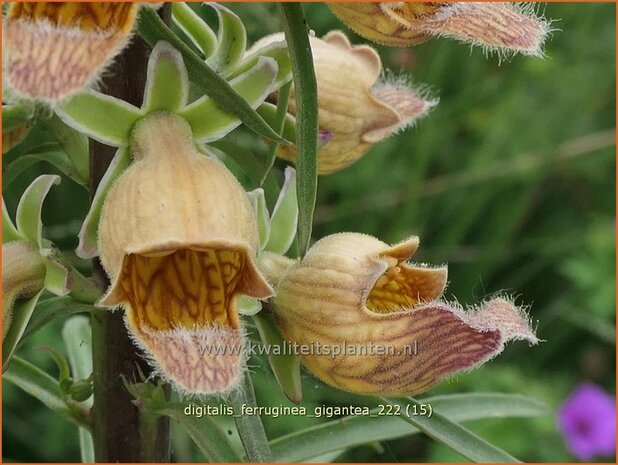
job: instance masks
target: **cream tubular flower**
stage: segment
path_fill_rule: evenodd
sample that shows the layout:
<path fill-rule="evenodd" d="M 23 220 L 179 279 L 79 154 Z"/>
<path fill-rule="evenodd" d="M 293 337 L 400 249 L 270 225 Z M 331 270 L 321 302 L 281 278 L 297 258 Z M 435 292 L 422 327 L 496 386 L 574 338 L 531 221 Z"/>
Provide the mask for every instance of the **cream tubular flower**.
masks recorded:
<path fill-rule="evenodd" d="M 280 331 L 291 342 L 310 347 L 300 356 L 306 366 L 321 380 L 339 389 L 367 395 L 400 396 L 422 393 L 452 374 L 478 366 L 501 352 L 506 342 L 513 339 L 537 340 L 521 312 L 505 299 L 490 300 L 479 308 L 467 312 L 439 300 L 446 283 L 447 267 L 434 268 L 405 263 L 418 247 L 418 237 L 413 237 L 392 247 L 370 236 L 350 232 L 325 237 L 312 247 L 302 261 L 291 265 L 276 281 L 277 294 L 273 301 Z M 321 345 L 321 353 L 317 350 L 316 343 Z"/>
<path fill-rule="evenodd" d="M 357 161 L 376 143 L 409 126 L 426 114 L 436 104 L 436 100 L 427 100 L 422 94 L 406 85 L 379 81 L 382 70 L 381 59 L 374 49 L 366 45 L 352 46 L 347 37 L 339 31 L 331 31 L 322 39 L 310 37 L 318 89 L 319 130 L 318 173 L 327 174 L 341 170 Z M 282 146 L 278 153 L 281 158 L 291 161 L 297 159 L 294 146 Z M 268 43 L 283 40 L 283 34 L 273 34 L 256 43 L 252 49 L 258 49 Z M 296 115 L 295 99 L 291 97 L 288 110 L 291 114 Z"/>
<path fill-rule="evenodd" d="M 129 37 L 136 18 L 138 4 L 130 2 L 37 2 L 31 3 L 11 2 L 7 16 L 3 23 L 4 78 L 8 88 L 18 97 L 55 103 L 80 91 L 95 82 L 104 66 L 123 48 Z"/>
<path fill-rule="evenodd" d="M 518 52 L 527 55 L 542 56 L 542 46 L 550 29 L 549 23 L 535 14 L 532 7 L 508 2 L 371 2 L 363 3 L 351 2 L 349 3 L 327 3 L 332 11 L 349 27 L 365 38 L 385 45 L 406 46 L 421 43 L 435 36 L 442 36 L 481 46 L 491 51 Z"/>
<path fill-rule="evenodd" d="M 181 391 L 198 394 L 225 393 L 237 386 L 244 367 L 243 332 L 236 308 L 238 295 L 267 299 L 273 291 L 257 270 L 254 260 L 258 242 L 257 224 L 250 203 L 242 187 L 222 164 L 195 151 L 189 126 L 183 119 L 170 113 L 157 112 L 139 122 L 133 132 L 131 148 L 135 161 L 116 182 L 108 194 L 102 212 L 99 233 L 99 249 L 103 265 L 113 283 L 101 304 L 107 307 L 125 307 L 127 324 L 137 344 L 145 350 L 163 377 L 174 382 Z"/>

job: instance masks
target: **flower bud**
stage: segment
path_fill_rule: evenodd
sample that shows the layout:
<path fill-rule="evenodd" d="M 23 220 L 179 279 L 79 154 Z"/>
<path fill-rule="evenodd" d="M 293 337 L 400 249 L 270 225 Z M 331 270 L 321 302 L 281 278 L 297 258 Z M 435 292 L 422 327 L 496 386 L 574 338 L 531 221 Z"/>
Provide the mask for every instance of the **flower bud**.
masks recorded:
<path fill-rule="evenodd" d="M 309 346 L 301 352 L 301 360 L 321 380 L 339 389 L 367 395 L 400 396 L 416 394 L 425 391 L 449 375 L 477 366 L 497 355 L 509 339 L 537 341 L 522 313 L 505 299 L 490 300 L 479 308 L 467 312 L 439 300 L 446 283 L 447 269 L 407 264 L 407 260 L 418 248 L 418 237 L 413 237 L 392 247 L 370 236 L 350 232 L 329 236 L 317 242 L 302 260 L 287 268 L 276 281 L 277 294 L 273 301 L 278 324 L 285 338 L 301 346 Z M 277 267 L 269 267 L 272 273 Z"/>
<path fill-rule="evenodd" d="M 254 260 L 258 242 L 257 224 L 249 201 L 242 187 L 222 164 L 197 152 L 193 145 L 190 128 L 184 119 L 170 113 L 157 112 L 138 122 L 133 132 L 131 150 L 136 161 L 120 177 L 109 192 L 102 210 L 99 232 L 99 249 L 102 262 L 113 283 L 100 304 L 108 307 L 125 306 L 127 324 L 136 341 L 149 355 L 161 374 L 186 392 L 204 394 L 225 392 L 234 388 L 240 379 L 244 362 L 242 329 L 236 308 L 236 298 L 241 294 L 258 298 L 270 297 L 272 290 L 257 269 Z"/>
<path fill-rule="evenodd" d="M 322 39 L 310 38 L 317 82 L 319 121 L 318 174 L 328 174 L 338 171 L 354 163 L 376 143 L 405 128 L 427 113 L 436 102 L 428 100 L 419 92 L 402 83 L 378 82 L 383 69 L 380 58 L 374 49 L 366 45 L 352 46 L 346 36 L 338 31 L 331 31 Z M 296 149 L 292 146 L 282 146 L 277 155 L 293 162 L 296 158 Z M 271 42 L 283 40 L 282 34 L 274 34 L 255 44 L 253 50 Z M 296 115 L 296 103 L 292 92 L 288 110 L 291 114 Z"/>
<path fill-rule="evenodd" d="M 2 133 L 2 154 L 6 153 L 25 139 L 28 134 L 30 130 L 30 125 L 22 125 Z"/>
<path fill-rule="evenodd" d="M 379 2 L 353 3 L 327 3 L 332 11 L 349 27 L 365 38 L 385 45 L 402 46 L 414 45 L 425 41 L 434 36 L 444 36 L 475 45 L 480 45 L 489 50 L 519 52 L 526 55 L 542 55 L 541 47 L 549 31 L 549 24 L 544 20 L 536 16 L 530 7 L 522 7 L 517 4 L 504 2 Z"/>
<path fill-rule="evenodd" d="M 95 82 L 102 69 L 125 45 L 135 21 L 138 4 L 131 2 L 95 2 L 91 3 L 73 2 L 41 2 L 29 3 L 11 2 L 3 28 L 3 36 L 5 55 L 4 65 L 7 86 L 19 97 L 53 103 L 76 93 Z"/>
<path fill-rule="evenodd" d="M 39 251 L 35 244 L 23 241 L 14 241 L 2 245 L 2 332 L 3 342 L 13 318 L 13 309 L 16 299 L 33 297 L 43 288 L 45 279 L 45 266 L 42 261 Z"/>

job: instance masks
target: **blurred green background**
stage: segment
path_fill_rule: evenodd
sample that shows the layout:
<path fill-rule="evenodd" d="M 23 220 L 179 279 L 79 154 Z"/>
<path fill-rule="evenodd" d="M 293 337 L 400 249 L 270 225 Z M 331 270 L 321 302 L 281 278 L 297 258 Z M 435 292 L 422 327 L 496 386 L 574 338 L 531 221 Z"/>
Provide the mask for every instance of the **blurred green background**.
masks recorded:
<path fill-rule="evenodd" d="M 450 265 L 447 298 L 471 305 L 501 290 L 516 297 L 517 303 L 528 306 L 539 337 L 546 341 L 531 349 L 524 343 L 512 343 L 499 358 L 482 368 L 442 384 L 430 393 L 493 392 L 518 393 L 544 400 L 555 410 L 578 383 L 589 380 L 615 394 L 615 4 L 605 3 L 549 3 L 541 9 L 556 29 L 545 46 L 546 59 L 518 56 L 500 63 L 497 57 L 486 57 L 480 49 L 442 39 L 405 49 L 377 47 L 386 67 L 429 89 L 441 101 L 431 114 L 411 129 L 377 145 L 359 162 L 341 173 L 320 178 L 314 230 L 314 239 L 339 231 L 356 231 L 374 235 L 387 242 L 397 242 L 414 233 L 422 239 L 415 261 Z M 3 386 L 3 453 L 5 461 L 79 461 L 76 428 L 6 382 Z M 536 419 L 482 420 L 466 426 L 523 461 L 573 461 L 557 429 L 554 415 Z M 44 207 L 45 235 L 70 252 L 76 245 L 76 235 L 88 204 L 88 193 L 68 179 L 53 189 Z M 466 460 L 420 434 L 396 440 L 354 448 L 335 458 L 339 462 L 462 461 Z M 246 23 L 250 43 L 281 28 L 276 4 L 228 4 Z M 50 359 L 35 349 L 41 343 L 61 349 L 60 320 L 43 329 L 23 346 L 20 355 L 52 373 L 56 371 Z M 288 405 L 263 360 L 251 360 L 259 405 Z M 361 399 L 331 389 L 305 374 L 305 405 L 362 403 Z M 344 29 L 355 43 L 366 42 L 345 28 L 323 4 L 306 4 L 308 25 L 320 36 L 333 29 Z M 296 417 L 263 418 L 270 438 L 296 430 L 321 420 Z M 12 182 L 3 192 L 11 214 L 22 191 L 37 175 L 54 169 L 40 164 Z M 173 454 L 176 461 L 202 461 L 183 432 L 174 428 Z M 228 137 L 263 159 L 269 147 L 241 128 Z M 5 166 L 45 135 L 35 134 L 3 158 Z"/>

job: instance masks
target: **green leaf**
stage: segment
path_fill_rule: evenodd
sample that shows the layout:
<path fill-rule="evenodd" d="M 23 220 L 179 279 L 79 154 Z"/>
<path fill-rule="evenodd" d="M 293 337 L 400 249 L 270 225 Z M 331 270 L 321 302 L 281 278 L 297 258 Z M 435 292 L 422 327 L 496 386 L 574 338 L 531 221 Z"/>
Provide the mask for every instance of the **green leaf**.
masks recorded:
<path fill-rule="evenodd" d="M 181 54 L 166 42 L 161 41 L 155 46 L 149 58 L 146 84 L 144 92 L 144 103 L 141 109 L 146 113 L 158 110 L 164 110 L 176 112 L 187 104 L 189 83 L 186 69 Z"/>
<path fill-rule="evenodd" d="M 476 462 L 510 463 L 519 461 L 504 451 L 494 446 L 462 426 L 434 410 L 431 416 L 421 415 L 401 415 L 401 419 L 413 425 L 421 431 L 467 458 Z M 402 400 L 382 398 L 386 404 L 400 407 L 405 412 L 406 404 L 415 405 L 420 410 L 421 403 L 410 398 Z"/>
<path fill-rule="evenodd" d="M 248 462 L 257 463 L 272 462 L 272 456 L 263 424 L 259 415 L 235 415 L 235 419 L 238 431 L 247 455 Z M 233 405 L 235 413 L 241 411 L 243 406 L 257 407 L 253 386 L 251 378 L 248 372 L 243 376 L 241 386 L 230 394 L 230 404 Z"/>
<path fill-rule="evenodd" d="M 58 369 L 59 374 L 58 378 L 59 384 L 61 391 L 63 395 L 67 394 L 63 391 L 63 385 L 70 379 L 71 375 L 71 371 L 68 363 L 64 356 L 57 350 L 51 347 L 47 346 L 40 346 L 39 350 L 48 354 L 52 358 L 56 365 Z"/>
<path fill-rule="evenodd" d="M 6 205 L 3 197 L 2 202 L 2 244 L 14 241 L 25 241 L 26 239 L 17 229 L 14 225 L 7 210 Z"/>
<path fill-rule="evenodd" d="M 96 257 L 98 255 L 97 244 L 98 238 L 97 234 L 99 221 L 102 207 L 108 191 L 116 180 L 130 164 L 130 154 L 127 147 L 123 147 L 118 149 L 112 161 L 106 171 L 97 188 L 89 210 L 78 235 L 79 242 L 75 253 L 81 258 L 87 259 Z"/>
<path fill-rule="evenodd" d="M 88 428 L 87 414 L 85 410 L 73 409 L 68 406 L 63 399 L 59 384 L 56 380 L 42 370 L 23 359 L 15 356 L 10 367 L 6 373 L 4 373 L 3 378 L 37 399 L 53 411 L 84 427 Z"/>
<path fill-rule="evenodd" d="M 210 97 L 204 96 L 182 109 L 178 114 L 187 120 L 191 126 L 194 139 L 202 143 L 219 139 L 223 137 L 242 123 L 227 107 L 223 107 Z M 269 58 L 261 58 L 252 69 L 229 82 L 238 97 L 242 98 L 252 109 L 257 108 L 271 92 L 273 83 L 277 73 L 277 66 L 275 61 Z"/>
<path fill-rule="evenodd" d="M 284 31 L 290 54 L 295 91 L 296 109 L 297 138 L 296 142 L 297 154 L 296 166 L 297 170 L 297 189 L 299 214 L 298 233 L 298 243 L 300 254 L 304 255 L 310 244 L 313 218 L 317 193 L 317 144 L 318 122 L 317 86 L 308 30 L 301 3 L 281 3 L 284 20 Z"/>
<path fill-rule="evenodd" d="M 257 219 L 259 238 L 259 250 L 263 250 L 269 240 L 270 234 L 270 217 L 266 203 L 264 191 L 261 187 L 247 193 L 254 210 Z"/>
<path fill-rule="evenodd" d="M 280 89 L 278 99 L 274 123 L 272 127 L 276 130 L 278 134 L 282 134 L 284 132 L 285 128 L 288 104 L 292 86 L 291 82 Z M 274 165 L 280 144 L 276 142 L 272 142 L 269 150 L 265 173 L 262 177 L 260 185 L 263 185 Z"/>
<path fill-rule="evenodd" d="M 54 115 L 49 118 L 42 120 L 42 125 L 53 134 L 56 139 L 69 160 L 72 168 L 60 170 L 64 172 L 67 171 L 72 172 L 78 183 L 84 185 L 88 185 L 90 175 L 89 170 L 89 142 L 87 137 L 62 122 L 58 116 Z"/>
<path fill-rule="evenodd" d="M 215 51 L 217 47 L 217 39 L 216 34 L 212 30 L 191 7 L 184 2 L 174 2 L 172 6 L 173 20 L 178 26 L 197 47 L 204 53 L 205 57 L 210 57 Z"/>
<path fill-rule="evenodd" d="M 102 292 L 94 280 L 85 277 L 77 270 L 72 265 L 56 247 L 52 244 L 45 248 L 40 249 L 41 255 L 46 268 L 45 283 L 45 289 L 58 296 L 64 296 L 70 293 L 74 298 L 81 301 L 89 304 L 98 301 L 101 296 Z"/>
<path fill-rule="evenodd" d="M 217 35 L 218 46 L 214 54 L 206 60 L 206 63 L 221 75 L 226 76 L 239 64 L 245 54 L 247 39 L 244 25 L 239 17 L 226 7 L 216 3 L 207 4 L 216 10 L 219 22 L 218 37 Z"/>
<path fill-rule="evenodd" d="M 277 106 L 267 102 L 263 102 L 256 110 L 264 119 L 267 123 L 273 127 L 278 127 L 280 123 L 277 123 L 280 121 L 278 117 L 278 104 Z M 296 139 L 296 119 L 288 113 L 286 113 L 283 122 L 282 137 L 294 143 Z"/>
<path fill-rule="evenodd" d="M 93 371 L 91 329 L 89 318 L 80 315 L 71 317 L 66 320 L 62 329 L 62 337 L 67 350 L 68 360 L 70 365 L 72 378 L 75 382 L 82 382 L 90 377 Z M 93 402 L 92 397 L 88 396 L 89 397 L 81 401 L 84 406 L 91 407 Z"/>
<path fill-rule="evenodd" d="M 59 176 L 55 175 L 41 175 L 34 180 L 24 192 L 17 207 L 16 220 L 16 226 L 20 233 L 28 240 L 42 247 L 42 224 L 41 217 L 43 201 L 51 188 L 53 184 L 59 184 L 61 180 Z"/>
<path fill-rule="evenodd" d="M 148 409 L 152 412 L 161 415 L 165 415 L 177 421 L 186 431 L 209 462 L 216 463 L 223 463 L 227 462 L 238 463 L 243 461 L 236 451 L 226 435 L 215 421 L 207 415 L 199 418 L 191 415 L 185 415 L 183 411 L 186 405 L 182 404 L 168 404 L 164 407 Z"/>
<path fill-rule="evenodd" d="M 2 132 L 5 133 L 13 130 L 27 124 L 31 124 L 34 116 L 34 108 L 21 103 L 17 104 L 2 105 Z"/>
<path fill-rule="evenodd" d="M 34 296 L 28 299 L 18 299 L 13 303 L 12 318 L 6 334 L 3 339 L 2 346 L 2 368 L 3 372 L 7 370 L 14 352 L 23 336 L 29 321 L 34 311 L 36 305 L 43 291 L 42 290 Z"/>
<path fill-rule="evenodd" d="M 153 46 L 160 40 L 165 40 L 182 53 L 190 79 L 195 84 L 207 95 L 211 97 L 219 106 L 237 117 L 248 127 L 260 135 L 268 139 L 283 142 L 280 138 L 242 97 L 238 95 L 230 85 L 201 59 L 195 52 L 170 30 L 153 9 L 149 8 L 142 8 L 140 16 L 138 29 L 141 36 Z"/>
<path fill-rule="evenodd" d="M 91 90 L 88 90 L 71 98 L 65 103 L 59 106 L 56 110 L 57 115 L 68 125 L 78 131 L 104 144 L 119 147 L 129 145 L 131 131 L 136 122 L 144 116 L 143 112 L 138 108 L 120 99 Z M 149 7 L 142 10 L 151 10 Z"/>
<path fill-rule="evenodd" d="M 294 403 L 299 404 L 302 400 L 302 386 L 300 372 L 300 359 L 294 354 L 283 353 L 276 355 L 271 352 L 268 356 L 268 360 L 277 381 L 282 390 L 288 399 Z M 276 326 L 272 315 L 266 312 L 260 312 L 252 317 L 263 343 L 271 347 L 284 347 L 284 341 Z"/>
<path fill-rule="evenodd" d="M 267 244 L 265 250 L 283 255 L 288 251 L 294 240 L 296 234 L 298 222 L 298 207 L 296 191 L 296 178 L 294 169 L 288 166 L 285 170 L 285 180 L 278 199 L 273 211 L 270 224 L 270 236 Z"/>
<path fill-rule="evenodd" d="M 276 462 L 296 462 L 312 460 L 322 454 L 354 447 L 372 442 L 396 439 L 421 432 L 418 428 L 402 420 L 398 415 L 386 416 L 383 408 L 376 408 L 370 411 L 373 416 L 356 415 L 334 420 L 303 430 L 291 433 L 271 441 L 271 446 Z M 421 400 L 422 403 L 432 405 L 432 409 L 439 412 L 454 422 L 463 422 L 491 418 L 528 417 L 549 414 L 547 406 L 533 399 L 519 395 L 499 394 L 464 394 L 428 397 Z"/>
<path fill-rule="evenodd" d="M 38 150 L 34 153 L 30 153 L 20 156 L 4 168 L 2 177 L 4 186 L 6 187 L 13 183 L 18 176 L 32 166 L 40 162 L 45 162 L 49 163 L 75 182 L 83 186 L 87 185 L 85 181 L 77 172 L 73 164 L 65 152 L 59 150 L 45 151 L 40 152 Z M 43 144 L 46 146 L 55 146 L 59 148 L 58 144 Z"/>
<path fill-rule="evenodd" d="M 237 300 L 237 308 L 240 315 L 252 316 L 260 312 L 262 308 L 262 302 L 258 299 L 243 295 L 240 295 Z"/>
<path fill-rule="evenodd" d="M 36 306 L 36 310 L 32 316 L 24 333 L 21 339 L 20 344 L 37 331 L 53 320 L 65 318 L 78 313 L 88 313 L 96 309 L 92 305 L 81 303 L 69 296 L 63 297 L 54 297 L 39 301 Z"/>
<path fill-rule="evenodd" d="M 237 66 L 231 76 L 234 77 L 241 74 L 256 64 L 260 56 L 273 58 L 278 63 L 278 72 L 277 77 L 273 86 L 273 90 L 277 90 L 292 81 L 292 74 L 291 63 L 286 41 L 279 41 L 267 45 L 248 54 L 242 63 Z"/>

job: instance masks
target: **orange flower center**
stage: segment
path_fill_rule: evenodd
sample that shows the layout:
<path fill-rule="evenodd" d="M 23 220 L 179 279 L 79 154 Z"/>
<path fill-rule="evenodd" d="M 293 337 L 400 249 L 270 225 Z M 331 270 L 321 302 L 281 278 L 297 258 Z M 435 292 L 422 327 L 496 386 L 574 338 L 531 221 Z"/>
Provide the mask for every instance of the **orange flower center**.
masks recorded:
<path fill-rule="evenodd" d="M 239 320 L 234 304 L 238 286 L 247 260 L 243 252 L 228 250 L 201 249 L 203 250 L 178 250 L 170 254 L 162 255 L 129 255 L 125 257 L 120 283 L 131 306 L 130 319 L 134 327 L 140 328 L 147 327 L 157 330 L 167 330 L 180 327 L 192 330 L 196 327 L 219 325 L 235 329 L 239 328 Z"/>
<path fill-rule="evenodd" d="M 137 9 L 137 4 L 133 2 L 95 2 L 91 3 L 77 2 L 36 2 L 32 3 L 12 3 L 9 13 L 9 19 L 25 19 L 31 21 L 47 20 L 53 25 L 67 28 L 76 26 L 85 31 L 94 31 L 111 29 L 120 30 L 126 30 L 132 27 Z"/>

